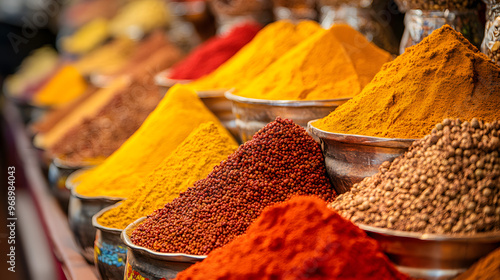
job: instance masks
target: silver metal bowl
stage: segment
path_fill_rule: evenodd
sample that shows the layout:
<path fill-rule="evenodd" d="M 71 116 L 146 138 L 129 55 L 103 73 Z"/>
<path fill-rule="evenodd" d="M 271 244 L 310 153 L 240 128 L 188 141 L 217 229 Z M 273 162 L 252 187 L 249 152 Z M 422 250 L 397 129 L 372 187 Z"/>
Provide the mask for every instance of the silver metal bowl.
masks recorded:
<path fill-rule="evenodd" d="M 123 241 L 128 248 L 127 257 L 127 262 L 125 274 L 125 278 L 129 275 L 139 274 L 142 277 L 150 280 L 169 279 L 175 278 L 178 273 L 186 269 L 195 263 L 201 261 L 206 258 L 206 255 L 192 255 L 180 253 L 160 253 L 132 243 L 129 235 L 137 225 L 138 225 L 147 217 L 142 217 L 132 223 L 122 231 L 121 237 Z"/>
<path fill-rule="evenodd" d="M 76 171 L 83 169 L 89 168 L 91 166 L 69 166 L 64 164 L 60 159 L 54 158 L 49 166 L 48 171 L 48 181 L 50 189 L 53 194 L 61 205 L 65 212 L 67 211 L 69 202 L 70 194 L 70 190 L 66 186 L 67 177 Z"/>
<path fill-rule="evenodd" d="M 415 278 L 422 279 L 437 279 L 441 280 L 446 279 L 451 279 L 468 269 L 474 263 L 500 246 L 500 232 L 492 233 L 483 233 L 470 236 L 461 236 L 430 234 L 399 231 L 374 227 L 365 225 L 357 225 L 362 229 L 371 237 L 378 241 L 382 249 L 400 271 L 406 273 Z"/>
<path fill-rule="evenodd" d="M 405 153 L 414 141 L 414 139 L 394 139 L 334 133 L 321 130 L 312 125 L 313 120 L 308 123 L 307 131 L 320 143 L 324 155 L 327 172 L 334 187 L 338 194 L 344 193 L 350 190 L 353 185 L 361 181 L 365 178 L 376 174 L 380 165 L 386 161 L 391 161 Z"/>
<path fill-rule="evenodd" d="M 69 176 L 66 182 L 66 186 L 70 189 L 70 196 L 68 210 L 68 215 L 69 225 L 75 239 L 78 248 L 80 252 L 89 263 L 94 263 L 94 243 L 96 231 L 92 224 L 92 217 L 97 213 L 103 209 L 118 202 L 123 200 L 122 198 L 108 197 L 88 197 L 80 195 L 75 191 L 77 184 L 75 184 L 73 179 L 84 171 L 80 170 L 80 171 L 75 172 Z"/>
<path fill-rule="evenodd" d="M 235 95 L 230 92 L 226 92 L 224 96 L 232 102 L 232 109 L 233 113 L 236 118 L 236 126 L 238 127 L 240 136 L 243 142 L 250 140 L 256 132 L 269 123 L 275 120 L 278 116 L 282 118 L 292 119 L 297 124 L 305 128 L 307 127 L 307 123 L 312 120 L 325 117 L 340 105 L 348 101 L 350 98 L 310 101 L 278 100 L 265 100 L 248 98 Z"/>
<path fill-rule="evenodd" d="M 127 248 L 120 237 L 122 230 L 120 229 L 106 227 L 98 223 L 97 219 L 106 212 L 120 205 L 120 203 L 115 204 L 105 208 L 100 211 L 92 217 L 92 224 L 96 231 L 96 236 L 94 244 L 94 263 L 99 274 L 102 280 L 122 280 L 124 275 L 126 262 Z"/>

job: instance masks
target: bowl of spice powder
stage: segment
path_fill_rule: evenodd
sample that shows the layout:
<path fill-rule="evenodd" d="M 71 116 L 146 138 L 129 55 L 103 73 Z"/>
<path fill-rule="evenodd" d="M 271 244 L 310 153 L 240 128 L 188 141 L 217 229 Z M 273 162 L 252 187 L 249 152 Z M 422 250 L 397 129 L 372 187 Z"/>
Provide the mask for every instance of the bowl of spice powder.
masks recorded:
<path fill-rule="evenodd" d="M 144 221 L 147 217 L 142 217 L 129 225 L 122 231 L 121 238 L 127 247 L 127 259 L 124 277 L 131 275 L 137 275 L 141 277 L 140 279 L 173 279 L 180 272 L 186 269 L 192 265 L 205 259 L 207 255 L 194 255 L 182 253 L 164 253 L 152 250 L 139 245 L 134 244 L 130 238 L 130 236 L 136 227 Z"/>
<path fill-rule="evenodd" d="M 79 177 L 87 169 L 83 169 L 75 172 L 70 175 L 66 181 L 66 187 L 70 190 L 70 194 L 68 210 L 68 217 L 69 225 L 75 239 L 78 248 L 80 252 L 89 263 L 94 263 L 94 243 L 96 234 L 96 230 L 92 225 L 92 219 L 94 215 L 103 209 L 123 200 L 123 198 L 101 196 L 91 197 L 80 195 L 75 190 L 78 184 L 74 179 Z"/>

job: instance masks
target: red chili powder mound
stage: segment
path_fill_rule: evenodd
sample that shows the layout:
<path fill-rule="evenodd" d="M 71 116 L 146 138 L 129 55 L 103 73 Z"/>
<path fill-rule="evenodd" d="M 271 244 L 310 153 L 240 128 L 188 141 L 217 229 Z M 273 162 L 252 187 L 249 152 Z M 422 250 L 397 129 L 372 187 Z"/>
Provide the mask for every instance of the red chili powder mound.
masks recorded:
<path fill-rule="evenodd" d="M 168 78 L 175 79 L 186 79 L 190 80 L 199 78 L 210 73 L 216 69 L 240 50 L 244 46 L 253 39 L 253 38 L 259 31 L 261 27 L 255 23 L 247 23 L 234 28 L 225 35 L 213 37 L 202 44 L 195 49 L 183 60 L 176 64 L 172 67 Z"/>
<path fill-rule="evenodd" d="M 247 233 L 237 238 L 225 246 L 210 253 L 205 260 L 192 266 L 177 275 L 176 280 L 217 279 L 354 279 L 372 280 L 411 279 L 399 272 L 382 252 L 377 242 L 367 236 L 365 232 L 335 212 L 329 209 L 324 201 L 314 197 L 298 196 L 286 202 L 266 209 L 248 229 Z"/>

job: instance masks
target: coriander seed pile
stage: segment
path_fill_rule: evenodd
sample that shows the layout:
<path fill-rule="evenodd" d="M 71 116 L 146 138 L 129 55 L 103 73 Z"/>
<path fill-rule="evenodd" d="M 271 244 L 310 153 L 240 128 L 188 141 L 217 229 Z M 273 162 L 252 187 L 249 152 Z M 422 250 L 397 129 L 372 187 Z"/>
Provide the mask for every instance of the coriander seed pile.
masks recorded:
<path fill-rule="evenodd" d="M 378 173 L 353 186 L 350 192 L 341 195 L 330 205 L 345 217 L 356 223 L 391 229 L 407 231 L 444 234 L 471 234 L 485 232 L 500 231 L 500 121 L 485 123 L 474 118 L 471 122 L 446 119 L 441 123 L 436 125 L 431 134 L 420 140 L 415 141 L 407 153 L 391 162 L 385 162 L 380 168 Z"/>

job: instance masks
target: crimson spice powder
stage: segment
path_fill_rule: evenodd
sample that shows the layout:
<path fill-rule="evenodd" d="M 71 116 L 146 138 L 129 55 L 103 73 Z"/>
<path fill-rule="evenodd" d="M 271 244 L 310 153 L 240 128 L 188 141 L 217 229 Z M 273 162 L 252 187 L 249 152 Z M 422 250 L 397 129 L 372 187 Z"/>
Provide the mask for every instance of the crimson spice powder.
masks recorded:
<path fill-rule="evenodd" d="M 287 200 L 293 196 L 302 195 L 314 195 L 326 201 L 332 201 L 336 194 L 327 178 L 323 155 L 319 146 L 307 133 L 303 128 L 286 119 L 277 118 L 254 135 L 253 139 L 240 146 L 237 150 L 218 166 L 204 179 L 200 180 L 174 200 L 152 214 L 132 232 L 131 239 L 134 244 L 161 252 L 204 255 L 228 243 L 246 231 L 248 227 L 260 214 L 265 207 Z"/>
<path fill-rule="evenodd" d="M 259 31 L 261 27 L 256 23 L 246 23 L 232 29 L 225 35 L 213 37 L 202 44 L 195 49 L 184 59 L 173 66 L 170 71 L 168 78 L 175 79 L 185 79 L 190 80 L 197 79 L 212 72 L 234 55 L 244 46 L 253 39 L 253 38 Z"/>
<path fill-rule="evenodd" d="M 411 279 L 398 271 L 381 250 L 377 242 L 367 236 L 365 232 L 335 212 L 329 209 L 324 201 L 313 197 L 300 196 L 293 198 L 287 202 L 266 209 L 249 228 L 247 233 L 237 238 L 227 245 L 212 252 L 202 261 L 179 273 L 175 279 L 179 280 L 216 279 L 354 279 L 374 280 Z"/>

